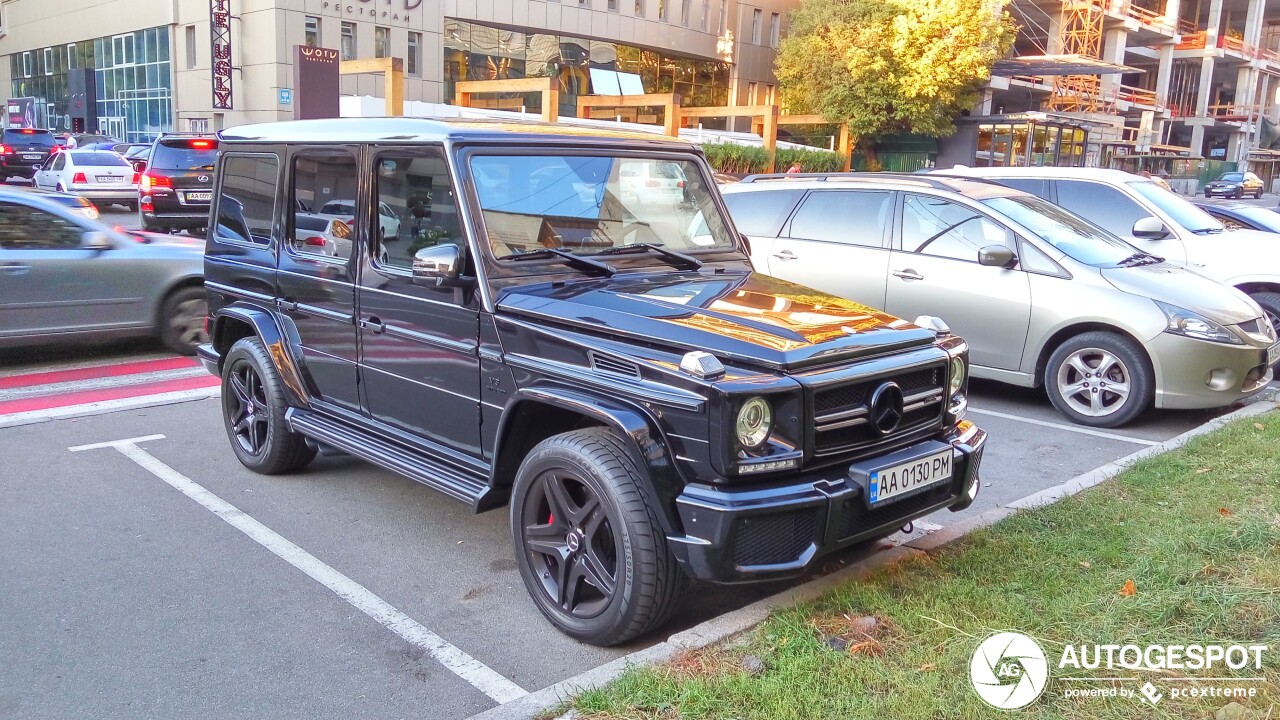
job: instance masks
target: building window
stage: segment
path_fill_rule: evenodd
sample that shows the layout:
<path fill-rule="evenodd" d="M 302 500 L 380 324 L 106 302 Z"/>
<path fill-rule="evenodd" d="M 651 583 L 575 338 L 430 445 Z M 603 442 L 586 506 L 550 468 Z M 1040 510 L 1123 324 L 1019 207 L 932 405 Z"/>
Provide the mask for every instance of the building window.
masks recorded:
<path fill-rule="evenodd" d="M 775 86 L 771 84 L 765 84 L 765 91 L 764 104 L 769 105 L 775 104 Z"/>
<path fill-rule="evenodd" d="M 49 47 L 44 49 L 44 75 L 52 75 L 55 69 L 53 48 Z"/>
<path fill-rule="evenodd" d="M 772 13 L 770 20 L 770 46 L 776 48 L 778 47 L 780 38 L 780 13 Z"/>
<path fill-rule="evenodd" d="M 682 0 L 681 17 L 681 22 L 684 27 L 690 27 L 691 4 L 692 0 Z"/>
<path fill-rule="evenodd" d="M 757 45 L 761 43 L 762 15 L 762 9 L 754 9 L 752 17 L 752 26 L 751 39 L 752 43 Z"/>
<path fill-rule="evenodd" d="M 126 35 L 119 35 L 112 38 L 112 47 L 114 59 L 114 66 L 120 66 L 133 65 L 135 62 L 135 50 L 134 37 L 131 33 Z"/>
<path fill-rule="evenodd" d="M 645 13 L 644 6 L 644 0 L 635 0 L 635 5 L 634 14 L 638 17 L 643 17 Z"/>
<path fill-rule="evenodd" d="M 194 69 L 197 65 L 197 46 L 196 27 L 193 25 L 187 25 L 185 29 L 186 59 L 186 65 L 188 69 Z"/>
<path fill-rule="evenodd" d="M 356 57 L 356 47 L 355 24 L 351 22 L 341 22 L 341 41 L 340 54 L 342 60 L 354 60 Z"/>
<path fill-rule="evenodd" d="M 76 47 L 75 43 L 70 43 L 66 46 L 67 54 L 67 69 L 76 69 L 78 65 L 76 57 Z"/>
<path fill-rule="evenodd" d="M 665 22 L 668 20 L 667 9 L 667 0 L 658 0 L 658 20 Z"/>
<path fill-rule="evenodd" d="M 607 10 L 616 12 L 618 9 L 618 0 L 608 0 L 607 6 Z"/>
<path fill-rule="evenodd" d="M 718 34 L 722 36 L 726 34 L 728 18 L 727 0 L 720 0 L 719 7 L 719 16 L 717 24 Z"/>
<path fill-rule="evenodd" d="M 709 26 L 710 8 L 710 0 L 702 0 L 701 7 L 701 18 L 699 28 L 701 31 L 706 32 Z"/>
<path fill-rule="evenodd" d="M 420 76 L 420 71 L 422 36 L 421 33 L 415 32 L 408 32 L 408 48 L 406 62 L 406 71 L 409 76 Z"/>
<path fill-rule="evenodd" d="M 755 104 L 757 92 L 757 82 L 749 82 L 745 102 L 741 104 L 749 106 Z"/>
<path fill-rule="evenodd" d="M 210 123 L 208 118 L 187 118 L 187 128 L 188 132 L 197 133 L 208 133 L 210 130 Z"/>
<path fill-rule="evenodd" d="M 306 16 L 304 19 L 304 44 L 309 47 L 321 47 L 321 21 L 319 17 L 313 16 Z"/>
<path fill-rule="evenodd" d="M 33 76 L 33 60 L 31 52 L 24 52 L 22 55 L 23 73 L 23 77 L 28 78 Z"/>
<path fill-rule="evenodd" d="M 375 46 L 374 50 L 376 58 L 384 58 L 390 56 L 390 29 L 386 27 L 375 27 L 374 32 L 374 40 Z"/>

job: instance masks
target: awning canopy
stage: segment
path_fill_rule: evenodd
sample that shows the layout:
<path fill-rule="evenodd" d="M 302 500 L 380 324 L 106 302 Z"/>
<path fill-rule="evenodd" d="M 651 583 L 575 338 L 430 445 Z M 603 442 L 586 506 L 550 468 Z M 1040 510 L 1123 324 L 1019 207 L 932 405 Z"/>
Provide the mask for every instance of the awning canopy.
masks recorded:
<path fill-rule="evenodd" d="M 1023 56 L 998 60 L 993 64 L 992 75 L 1006 77 L 1022 75 L 1044 76 L 1091 75 L 1126 74 L 1146 72 L 1141 69 L 1107 62 L 1078 55 L 1041 55 L 1037 56 Z"/>

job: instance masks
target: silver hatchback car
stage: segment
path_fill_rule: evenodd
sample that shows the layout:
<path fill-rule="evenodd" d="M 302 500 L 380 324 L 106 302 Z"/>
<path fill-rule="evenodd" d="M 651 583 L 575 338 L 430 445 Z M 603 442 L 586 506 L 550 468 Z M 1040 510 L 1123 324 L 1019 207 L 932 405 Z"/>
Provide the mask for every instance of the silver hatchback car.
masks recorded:
<path fill-rule="evenodd" d="M 751 179 L 722 189 L 737 227 L 749 237 L 757 270 L 863 302 L 900 317 L 938 315 L 971 344 L 972 375 L 1029 387 L 1043 385 L 1056 409 L 1076 423 L 1113 428 L 1131 420 L 1147 408 L 1203 408 L 1229 405 L 1261 391 L 1272 378 L 1271 368 L 1280 358 L 1275 330 L 1258 305 L 1243 293 L 1145 252 L 1053 204 L 1029 194 L 987 181 L 922 175 L 861 174 L 792 179 L 776 176 Z"/>
<path fill-rule="evenodd" d="M 155 335 L 177 352 L 193 355 L 196 345 L 206 341 L 204 324 L 208 309 L 203 286 L 203 240 L 115 230 L 51 198 L 50 194 L 0 188 L 0 348 L 85 341 L 100 341 L 135 335 Z"/>

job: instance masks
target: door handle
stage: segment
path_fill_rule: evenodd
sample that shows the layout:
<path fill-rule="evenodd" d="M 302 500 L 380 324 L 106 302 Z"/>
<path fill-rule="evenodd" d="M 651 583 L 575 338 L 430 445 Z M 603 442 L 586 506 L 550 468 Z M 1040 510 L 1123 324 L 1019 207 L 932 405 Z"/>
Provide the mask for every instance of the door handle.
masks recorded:
<path fill-rule="evenodd" d="M 789 261 L 799 258 L 790 250 L 785 249 L 777 253 L 773 253 L 772 257 L 785 261 Z"/>
<path fill-rule="evenodd" d="M 281 309 L 288 312 L 296 311 L 298 308 L 298 303 L 294 300 L 290 298 L 277 299 L 277 306 Z"/>
<path fill-rule="evenodd" d="M 24 275 L 29 274 L 30 266 L 26 265 L 12 264 L 6 264 L 4 265 L 0 265 L 0 274 L 11 275 Z"/>
<path fill-rule="evenodd" d="M 379 318 L 371 316 L 371 317 L 361 320 L 360 325 L 363 328 L 369 330 L 374 333 L 381 333 L 385 331 L 386 325 Z"/>
<path fill-rule="evenodd" d="M 903 270 L 893 271 L 892 275 L 901 279 L 908 281 L 922 280 L 925 278 L 912 269 L 908 268 Z"/>

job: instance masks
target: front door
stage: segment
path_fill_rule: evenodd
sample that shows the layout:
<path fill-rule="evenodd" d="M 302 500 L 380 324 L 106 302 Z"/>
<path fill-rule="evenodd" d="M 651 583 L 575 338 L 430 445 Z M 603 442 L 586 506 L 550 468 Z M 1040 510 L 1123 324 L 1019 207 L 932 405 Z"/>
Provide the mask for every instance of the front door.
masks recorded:
<path fill-rule="evenodd" d="M 972 364 L 1015 371 L 1019 369 L 1030 321 L 1031 299 L 1028 277 L 1022 270 L 978 265 L 979 248 L 1001 244 L 1016 252 L 1016 240 L 1011 232 L 970 207 L 931 195 L 903 194 L 899 241 L 890 258 L 886 308 L 889 314 L 909 320 L 925 314 L 942 318 L 956 334 L 968 340 Z"/>
<path fill-rule="evenodd" d="M 467 242 L 443 150 L 439 146 L 381 151 L 364 174 L 375 182 L 374 197 L 400 221 L 392 234 L 391 224 L 374 213 L 358 216 L 369 219 L 361 230 L 374 238 L 362 260 L 359 299 L 362 377 L 367 411 L 373 418 L 475 457 L 481 457 L 478 342 L 479 299 L 474 288 L 423 286 L 412 283 L 412 256 L 418 249 L 443 244 L 458 244 L 466 254 Z M 380 223 L 388 230 L 387 238 L 378 240 Z"/>
<path fill-rule="evenodd" d="M 321 400 L 354 412 L 361 410 L 357 377 L 357 334 L 355 324 L 355 293 L 352 250 L 366 236 L 358 227 L 340 233 L 315 231 L 314 214 L 296 211 L 300 199 L 305 207 L 318 208 L 334 198 L 359 197 L 358 149 L 354 147 L 301 149 L 289 158 L 285 241 L 279 255 L 277 278 L 279 307 L 295 324 L 300 340 L 305 364 Z"/>
<path fill-rule="evenodd" d="M 1171 233 L 1168 237 L 1158 240 L 1139 238 L 1133 235 L 1133 226 L 1139 220 L 1154 215 L 1119 188 L 1107 184 L 1082 180 L 1056 180 L 1057 204 L 1119 236 L 1143 251 L 1166 259 L 1172 263 L 1185 266 L 1187 262 L 1186 248 L 1177 235 L 1184 230 L 1170 227 Z"/>
<path fill-rule="evenodd" d="M 50 157 L 37 172 L 34 178 L 34 182 L 37 188 L 55 189 L 60 172 L 64 169 L 66 160 L 66 153 L 60 152 Z"/>

